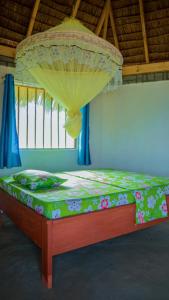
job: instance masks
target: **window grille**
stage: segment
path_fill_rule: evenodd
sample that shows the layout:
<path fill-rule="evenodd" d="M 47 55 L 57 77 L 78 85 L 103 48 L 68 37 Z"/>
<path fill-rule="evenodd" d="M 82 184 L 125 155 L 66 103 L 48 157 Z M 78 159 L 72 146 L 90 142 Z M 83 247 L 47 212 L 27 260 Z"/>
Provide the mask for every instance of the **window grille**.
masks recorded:
<path fill-rule="evenodd" d="M 15 87 L 16 105 L 16 120 L 19 139 L 20 148 L 44 149 L 67 148 L 75 148 L 75 141 L 68 135 L 63 126 L 65 122 L 66 118 L 66 113 L 64 109 L 46 93 L 44 89 L 39 88 L 16 85 Z"/>

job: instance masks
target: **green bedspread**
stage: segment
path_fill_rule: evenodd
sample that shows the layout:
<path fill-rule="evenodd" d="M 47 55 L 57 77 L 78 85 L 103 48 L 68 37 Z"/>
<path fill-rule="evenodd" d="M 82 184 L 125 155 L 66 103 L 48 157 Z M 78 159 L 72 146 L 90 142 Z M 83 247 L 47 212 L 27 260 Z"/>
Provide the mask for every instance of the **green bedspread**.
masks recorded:
<path fill-rule="evenodd" d="M 169 178 L 153 177 L 141 174 L 120 171 L 108 170 L 95 170 L 91 171 L 81 171 L 61 173 L 57 173 L 56 175 L 62 178 L 68 179 L 62 186 L 52 189 L 40 191 L 31 191 L 16 183 L 12 177 L 6 177 L 0 178 L 0 187 L 16 198 L 21 202 L 34 210 L 38 213 L 43 215 L 49 219 L 53 219 L 80 214 L 83 213 L 100 210 L 127 204 L 136 203 L 136 223 L 140 224 L 152 220 L 165 217 L 168 215 L 165 195 L 169 193 Z"/>

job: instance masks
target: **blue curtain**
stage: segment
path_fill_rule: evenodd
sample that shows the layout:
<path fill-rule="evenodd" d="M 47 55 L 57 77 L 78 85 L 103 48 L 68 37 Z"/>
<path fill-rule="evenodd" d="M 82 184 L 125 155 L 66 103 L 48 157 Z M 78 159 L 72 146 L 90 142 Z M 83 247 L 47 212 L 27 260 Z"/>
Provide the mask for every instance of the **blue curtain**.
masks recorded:
<path fill-rule="evenodd" d="M 9 168 L 21 166 L 21 163 L 19 151 L 18 137 L 16 127 L 15 105 L 15 98 L 14 79 L 13 75 L 9 74 L 5 75 L 4 90 L 3 100 L 2 117 L 1 131 L 0 140 L 0 167 L 1 169 L 5 167 Z"/>
<path fill-rule="evenodd" d="M 89 104 L 88 104 L 81 109 L 82 115 L 82 127 L 80 135 L 78 139 L 78 164 L 81 165 L 90 165 L 91 163 L 90 155 L 89 142 Z"/>

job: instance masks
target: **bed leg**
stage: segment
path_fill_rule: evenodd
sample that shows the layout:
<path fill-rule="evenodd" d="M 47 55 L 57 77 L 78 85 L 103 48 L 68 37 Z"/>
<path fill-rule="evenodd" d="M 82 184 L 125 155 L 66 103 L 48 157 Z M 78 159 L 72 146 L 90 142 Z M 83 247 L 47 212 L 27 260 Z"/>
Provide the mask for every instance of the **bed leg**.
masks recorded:
<path fill-rule="evenodd" d="M 0 227 L 3 223 L 1 216 L 3 215 L 3 211 L 1 209 L 0 212 Z"/>
<path fill-rule="evenodd" d="M 44 222 L 42 226 L 42 280 L 46 287 L 48 288 L 52 288 L 52 222 Z"/>

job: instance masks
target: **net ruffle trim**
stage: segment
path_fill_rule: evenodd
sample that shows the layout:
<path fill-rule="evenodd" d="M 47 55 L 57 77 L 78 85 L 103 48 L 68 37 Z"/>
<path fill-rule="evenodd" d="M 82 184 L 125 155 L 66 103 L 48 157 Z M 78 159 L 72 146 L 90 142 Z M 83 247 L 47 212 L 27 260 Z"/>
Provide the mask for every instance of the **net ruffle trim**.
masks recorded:
<path fill-rule="evenodd" d="M 116 65 L 109 56 L 98 53 L 94 53 L 89 51 L 83 50 L 75 46 L 70 47 L 58 46 L 54 46 L 47 48 L 42 46 L 29 51 L 27 51 L 24 55 L 17 59 L 17 70 L 22 72 L 23 71 L 27 72 L 29 69 L 34 68 L 38 66 L 42 68 L 54 69 L 59 71 L 63 70 L 76 72 L 84 69 L 85 72 L 85 66 L 87 71 L 104 71 L 113 74 L 114 70 L 113 70 Z"/>
<path fill-rule="evenodd" d="M 95 53 L 99 53 L 103 55 L 107 55 L 111 57 L 112 61 L 120 65 L 123 63 L 123 58 L 119 50 L 111 44 L 103 39 L 91 34 L 85 33 L 80 33 L 75 31 L 73 32 L 59 32 L 48 31 L 36 34 L 24 40 L 18 45 L 17 50 L 17 57 L 21 57 L 25 55 L 27 51 L 32 51 L 37 48 L 44 47 L 44 48 L 57 47 L 63 46 L 64 47 L 69 47 L 76 46 L 80 48 L 81 50 L 85 50 L 90 51 Z"/>

